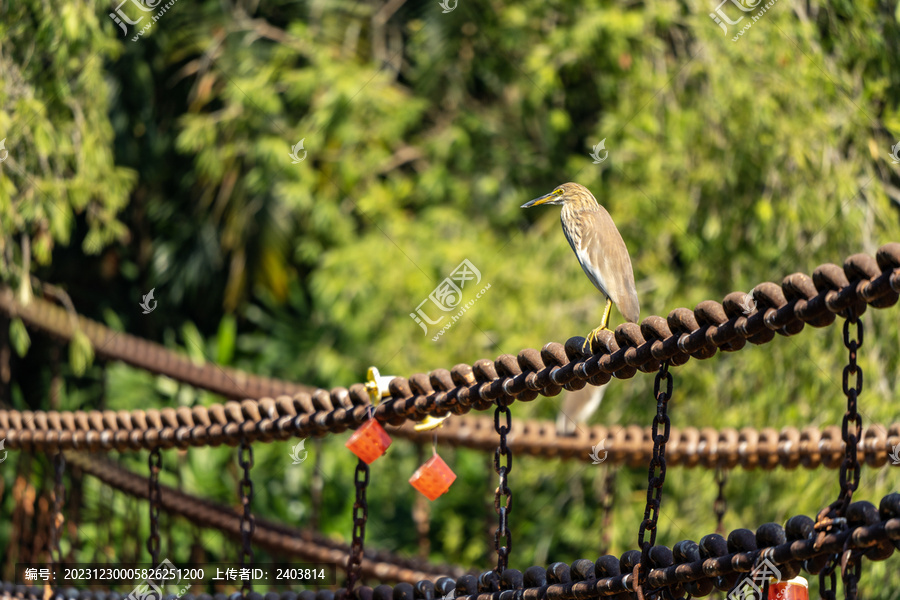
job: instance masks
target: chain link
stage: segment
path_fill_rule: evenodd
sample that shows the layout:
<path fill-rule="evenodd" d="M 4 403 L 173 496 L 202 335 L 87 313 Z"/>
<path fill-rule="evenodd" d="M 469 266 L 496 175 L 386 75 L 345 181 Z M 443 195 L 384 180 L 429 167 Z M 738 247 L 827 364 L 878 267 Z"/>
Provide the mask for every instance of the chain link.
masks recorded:
<path fill-rule="evenodd" d="M 843 391 L 847 398 L 847 408 L 842 423 L 842 438 L 845 444 L 845 456 L 840 468 L 840 482 L 841 492 L 840 499 L 842 503 L 841 516 L 851 502 L 852 496 L 858 487 L 860 478 L 860 466 L 857 454 L 857 448 L 862 436 L 862 417 L 857 411 L 857 399 L 863 388 L 863 371 L 857 363 L 857 351 L 863 344 L 863 323 L 851 309 L 848 317 L 843 326 L 843 342 L 848 351 L 848 364 L 844 367 L 842 385 Z M 856 325 L 858 339 L 850 339 L 850 327 L 851 323 Z M 851 387 L 851 376 L 856 376 L 856 380 Z"/>
<path fill-rule="evenodd" d="M 59 543 L 61 538 L 61 531 L 64 518 L 62 512 L 65 496 L 65 489 L 63 479 L 65 468 L 65 459 L 62 451 L 58 451 L 53 457 L 52 461 L 54 469 L 54 497 L 53 508 L 51 518 L 48 548 L 50 556 L 52 572 L 58 572 L 57 567 L 62 564 L 63 558 Z"/>
<path fill-rule="evenodd" d="M 725 487 L 727 483 L 727 473 L 723 468 L 717 467 L 715 474 L 715 479 L 718 490 L 718 494 L 714 502 L 713 506 L 717 521 L 716 533 L 722 534 L 724 530 L 723 525 L 723 521 L 727 508 L 727 501 L 724 492 Z"/>
<path fill-rule="evenodd" d="M 494 508 L 499 517 L 499 524 L 494 535 L 494 545 L 498 559 L 497 567 L 495 571 L 499 577 L 507 567 L 509 555 L 511 548 L 511 533 L 508 526 L 508 517 L 512 507 L 512 493 L 508 486 L 508 475 L 512 468 L 513 459 L 511 451 L 507 444 L 507 436 L 511 429 L 511 413 L 505 397 L 501 396 L 497 400 L 497 407 L 494 414 L 494 420 L 495 430 L 500 438 L 500 443 L 494 454 L 494 468 L 499 478 L 499 484 L 495 491 Z M 500 421 L 501 415 L 505 415 L 505 424 L 501 426 Z M 505 464 L 501 465 L 501 456 L 505 457 Z M 503 542 L 501 546 L 501 538 L 503 538 Z M 501 497 L 506 498 L 501 501 Z"/>
<path fill-rule="evenodd" d="M 860 482 L 861 466 L 858 460 L 858 445 L 862 437 L 862 418 L 858 411 L 858 396 L 863 390 L 863 370 L 857 363 L 857 351 L 862 346 L 864 335 L 863 323 L 851 308 L 843 327 L 843 342 L 848 351 L 848 364 L 844 367 L 842 381 L 843 392 L 847 398 L 847 408 L 842 423 L 842 438 L 845 444 L 845 455 L 840 468 L 840 516 L 844 515 Z M 860 577 L 861 565 L 861 553 L 845 549 L 841 562 L 841 574 L 845 598 L 849 600 L 856 600 L 858 591 L 857 586 Z M 850 324 L 856 325 L 856 339 L 850 339 Z M 854 383 L 850 381 L 853 376 L 857 377 Z"/>
<path fill-rule="evenodd" d="M 673 379 L 668 370 L 668 362 L 662 362 L 654 383 L 654 392 L 657 402 L 657 411 L 652 424 L 653 451 L 649 466 L 647 500 L 644 517 L 639 530 L 639 546 L 642 552 L 640 582 L 636 581 L 635 586 L 640 585 L 651 568 L 649 557 L 650 548 L 655 544 L 657 529 L 657 522 L 661 505 L 662 489 L 666 474 L 665 451 L 670 432 L 670 421 L 667 414 L 667 405 L 672 395 Z M 649 530 L 649 540 L 645 540 L 645 534 Z M 664 381 L 666 385 L 664 391 L 661 385 Z M 661 424 L 663 428 L 662 433 L 658 432 Z"/>
<path fill-rule="evenodd" d="M 836 600 L 836 575 L 835 570 L 838 563 L 838 554 L 834 556 L 819 573 L 819 595 L 822 600 Z"/>
<path fill-rule="evenodd" d="M 148 458 L 150 476 L 149 477 L 149 504 L 150 534 L 147 543 L 147 548 L 151 556 L 151 562 L 154 566 L 159 564 L 160 542 L 159 526 L 161 502 L 161 491 L 159 481 L 159 476 L 162 465 L 161 449 L 157 447 L 151 450 Z"/>
<path fill-rule="evenodd" d="M 356 468 L 354 478 L 356 496 L 353 508 L 353 523 L 352 540 L 347 569 L 347 597 L 352 598 L 355 584 L 361 578 L 361 565 L 364 548 L 365 531 L 368 515 L 368 508 L 366 494 L 369 481 L 369 465 L 359 458 Z"/>
<path fill-rule="evenodd" d="M 842 389 L 847 399 L 847 408 L 842 421 L 842 435 L 845 451 L 839 474 L 840 492 L 838 499 L 818 514 L 815 527 L 818 532 L 816 545 L 821 544 L 828 532 L 847 528 L 845 514 L 860 483 L 861 468 L 858 458 L 858 447 L 862 434 L 862 418 L 857 409 L 858 397 L 863 388 L 863 371 L 857 363 L 857 351 L 862 346 L 864 334 L 863 324 L 851 307 L 843 326 L 843 342 L 848 351 L 848 362 L 842 373 Z M 845 599 L 856 599 L 860 568 L 860 556 L 845 549 L 844 555 L 834 554 L 819 574 L 820 594 L 825 600 L 836 600 L 836 569 L 840 563 Z M 856 325 L 856 339 L 851 339 L 851 325 Z"/>
<path fill-rule="evenodd" d="M 850 542 L 849 538 L 845 543 L 845 547 L 841 562 L 841 574 L 845 597 L 846 600 L 856 600 L 858 596 L 858 584 L 861 574 L 861 564 L 862 552 L 857 549 L 851 549 L 847 547 Z"/>
<path fill-rule="evenodd" d="M 242 437 L 239 446 L 238 461 L 243 473 L 239 488 L 241 502 L 243 511 L 241 516 L 240 527 L 242 541 L 241 560 L 241 569 L 248 567 L 253 560 L 254 554 L 251 544 L 253 534 L 255 530 L 255 520 L 251 512 L 251 507 L 253 496 L 253 483 L 250 477 L 250 469 L 254 466 L 254 461 L 252 445 L 247 442 L 246 438 Z M 251 579 L 244 579 L 240 590 L 245 598 L 253 589 L 253 584 Z"/>

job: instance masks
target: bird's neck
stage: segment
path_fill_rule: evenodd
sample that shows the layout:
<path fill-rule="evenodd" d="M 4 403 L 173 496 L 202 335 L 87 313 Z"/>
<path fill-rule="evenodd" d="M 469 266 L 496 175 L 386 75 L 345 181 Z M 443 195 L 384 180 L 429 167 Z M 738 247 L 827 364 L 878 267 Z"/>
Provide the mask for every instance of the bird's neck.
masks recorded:
<path fill-rule="evenodd" d="M 586 202 L 577 204 L 567 203 L 562 206 L 561 213 L 561 219 L 565 220 L 580 214 L 599 211 L 599 205 L 595 202 Z"/>

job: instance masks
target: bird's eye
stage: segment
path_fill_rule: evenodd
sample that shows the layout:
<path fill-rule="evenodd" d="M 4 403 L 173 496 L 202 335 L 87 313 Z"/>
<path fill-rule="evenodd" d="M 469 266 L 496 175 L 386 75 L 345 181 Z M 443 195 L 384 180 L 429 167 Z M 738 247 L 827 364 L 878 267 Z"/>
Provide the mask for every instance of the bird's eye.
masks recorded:
<path fill-rule="evenodd" d="M 555 189 L 553 193 L 558 196 L 564 195 L 563 194 L 563 190 L 561 189 Z"/>

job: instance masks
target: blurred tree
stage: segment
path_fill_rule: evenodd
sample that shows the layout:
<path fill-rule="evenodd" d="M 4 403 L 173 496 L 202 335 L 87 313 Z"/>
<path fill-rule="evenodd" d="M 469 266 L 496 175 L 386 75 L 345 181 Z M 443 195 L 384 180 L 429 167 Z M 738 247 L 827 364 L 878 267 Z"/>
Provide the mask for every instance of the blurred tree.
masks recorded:
<path fill-rule="evenodd" d="M 371 363 L 387 374 L 409 374 L 582 335 L 597 323 L 604 303 L 582 274 L 559 228 L 556 210 L 520 212 L 520 204 L 570 179 L 587 185 L 612 214 L 632 253 L 644 317 L 743 289 L 900 239 L 900 174 L 889 153 L 900 132 L 897 7 L 877 2 L 776 3 L 755 22 L 747 15 L 726 33 L 709 17 L 713 3 L 516 2 L 461 0 L 446 14 L 438 2 L 258 2 L 251 0 L 177 2 L 136 42 L 108 17 L 110 2 L 0 2 L 0 130 L 10 157 L 0 165 L 0 280 L 19 287 L 24 271 L 67 288 L 78 311 L 207 359 L 328 387 L 360 381 Z M 845 353 L 835 327 L 676 369 L 672 424 L 738 428 L 838 424 L 844 411 L 839 379 Z M 513 565 L 593 556 L 600 542 L 599 496 L 603 472 L 584 465 L 516 459 Z M 484 530 L 494 481 L 482 454 L 439 449 L 460 477 L 432 509 L 432 558 L 486 567 L 491 560 Z M 836 472 L 731 473 L 727 527 L 750 526 L 817 509 L 837 496 Z M 414 448 L 400 442 L 373 468 L 371 545 L 415 552 L 412 487 L 400 493 L 399 478 L 416 469 Z M 899 338 L 895 311 L 865 314 L 863 423 L 895 421 Z M 256 511 L 303 525 L 311 520 L 312 470 L 290 466 L 287 443 L 258 448 Z M 676 469 L 667 478 L 659 541 L 667 544 L 714 530 L 712 473 Z M 213 402 L 217 399 L 115 364 L 106 370 L 108 408 Z M 322 443 L 323 531 L 348 538 L 352 465 L 341 438 Z M 221 449 L 192 450 L 181 458 L 184 486 L 217 500 L 233 502 L 233 456 Z M 596 421 L 649 424 L 653 409 L 650 377 L 611 382 Z M 465 287 L 455 312 L 430 312 L 445 319 L 425 332 L 410 315 L 465 258 L 482 276 Z M 646 473 L 624 470 L 619 474 L 613 552 L 635 547 Z M 12 404 L 46 408 L 41 392 L 23 394 L 47 344 L 31 335 L 27 357 L 13 359 Z M 62 408 L 98 406 L 96 365 L 84 378 L 67 377 Z M 885 600 L 900 581 L 887 564 L 865 564 L 864 595 Z M 896 471 L 864 469 L 859 497 L 874 500 L 897 486 Z M 514 405 L 515 416 L 555 417 L 559 401 Z M 135 304 L 153 287 L 161 308 L 145 317 Z M 589 151 L 603 139 L 609 159 L 594 165 Z M 28 346 L 15 320 L 9 329 L 20 355 Z M 440 336 L 438 331 L 467 304 L 466 313 Z M 304 160 L 292 163 L 291 149 L 302 140 Z"/>

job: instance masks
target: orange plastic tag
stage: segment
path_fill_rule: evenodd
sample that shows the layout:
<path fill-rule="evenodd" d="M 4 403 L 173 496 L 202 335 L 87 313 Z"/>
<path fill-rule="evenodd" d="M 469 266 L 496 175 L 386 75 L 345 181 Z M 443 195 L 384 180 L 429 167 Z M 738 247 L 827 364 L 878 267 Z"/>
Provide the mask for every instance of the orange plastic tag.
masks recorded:
<path fill-rule="evenodd" d="M 801 577 L 797 577 L 788 581 L 780 582 L 771 582 L 768 589 L 767 600 L 809 600 L 808 587 L 808 583 L 806 579 Z"/>
<path fill-rule="evenodd" d="M 372 418 L 367 421 L 354 432 L 345 444 L 353 453 L 366 463 L 370 464 L 384 453 L 391 444 L 392 441 L 389 435 L 376 419 Z"/>
<path fill-rule="evenodd" d="M 411 485 L 430 500 L 434 500 L 446 492 L 456 478 L 455 474 L 443 460 L 436 453 L 433 457 L 420 466 L 409 480 Z"/>

